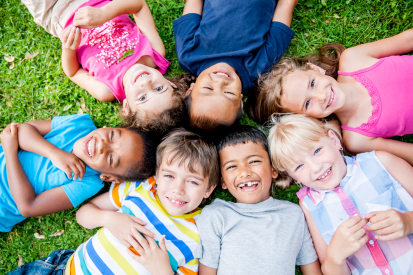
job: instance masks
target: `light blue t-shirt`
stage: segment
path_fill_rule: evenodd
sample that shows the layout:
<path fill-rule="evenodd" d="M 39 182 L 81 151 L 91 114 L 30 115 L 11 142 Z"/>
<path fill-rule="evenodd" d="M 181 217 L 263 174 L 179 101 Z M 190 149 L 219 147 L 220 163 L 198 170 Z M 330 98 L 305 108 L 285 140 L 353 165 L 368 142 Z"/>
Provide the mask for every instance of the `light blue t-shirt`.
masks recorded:
<path fill-rule="evenodd" d="M 20 150 L 18 154 L 19 159 L 28 179 L 31 183 L 37 195 L 47 190 L 57 187 L 62 186 L 66 194 L 75 208 L 85 200 L 94 195 L 103 187 L 103 183 L 99 178 L 99 173 L 86 166 L 86 171 L 81 181 L 69 179 L 65 172 L 54 166 L 50 159 L 34 153 Z M 75 142 L 96 129 L 96 127 L 88 114 L 82 115 L 74 115 L 57 117 L 53 118 L 50 132 L 44 136 L 45 139 L 59 148 L 67 152 L 72 152 Z M 0 232 L 8 232 L 12 229 L 14 225 L 25 219 L 20 213 L 16 205 L 9 188 L 6 167 L 6 162 L 2 146 L 0 144 Z"/>

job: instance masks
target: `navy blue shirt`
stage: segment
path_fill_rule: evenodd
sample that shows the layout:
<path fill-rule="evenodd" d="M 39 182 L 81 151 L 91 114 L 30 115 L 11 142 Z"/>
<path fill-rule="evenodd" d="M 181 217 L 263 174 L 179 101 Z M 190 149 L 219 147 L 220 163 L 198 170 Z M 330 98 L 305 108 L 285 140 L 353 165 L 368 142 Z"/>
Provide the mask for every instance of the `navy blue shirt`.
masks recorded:
<path fill-rule="evenodd" d="M 192 13 L 184 15 L 173 22 L 177 55 L 180 67 L 194 75 L 198 75 L 212 65 L 222 62 L 229 64 L 237 71 L 240 76 L 244 90 L 252 87 L 260 74 L 264 73 L 279 61 L 290 43 L 294 33 L 288 26 L 279 22 L 272 22 L 276 4 L 276 0 L 204 0 L 202 16 Z"/>

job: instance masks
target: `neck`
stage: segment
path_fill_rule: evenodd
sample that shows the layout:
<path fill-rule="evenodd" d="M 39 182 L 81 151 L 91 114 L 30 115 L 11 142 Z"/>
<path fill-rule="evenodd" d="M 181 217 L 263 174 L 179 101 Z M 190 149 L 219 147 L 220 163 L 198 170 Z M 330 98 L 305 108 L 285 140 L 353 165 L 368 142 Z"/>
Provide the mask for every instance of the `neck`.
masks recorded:
<path fill-rule="evenodd" d="M 352 85 L 348 83 L 339 83 L 339 85 L 343 92 L 345 96 L 345 102 L 343 106 L 339 109 L 335 111 L 335 113 L 341 123 L 342 124 L 347 125 L 349 120 L 353 117 L 358 115 L 358 111 L 360 110 L 360 103 L 361 105 L 360 96 L 360 91 L 359 91 Z"/>

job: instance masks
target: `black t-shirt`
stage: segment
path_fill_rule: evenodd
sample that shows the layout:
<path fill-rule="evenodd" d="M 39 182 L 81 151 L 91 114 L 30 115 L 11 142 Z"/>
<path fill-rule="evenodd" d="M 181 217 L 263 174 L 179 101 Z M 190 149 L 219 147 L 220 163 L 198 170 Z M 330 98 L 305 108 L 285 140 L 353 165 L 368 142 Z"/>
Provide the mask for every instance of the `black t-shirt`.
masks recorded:
<path fill-rule="evenodd" d="M 173 22 L 177 55 L 180 66 L 191 74 L 198 75 L 207 68 L 217 63 L 224 62 L 235 68 L 242 80 L 244 90 L 252 87 L 260 74 L 264 73 L 276 63 L 282 56 L 290 43 L 294 33 L 289 27 L 282 23 L 272 21 L 276 4 L 275 0 L 205 0 L 204 3 L 202 16 L 193 13 L 184 15 Z"/>

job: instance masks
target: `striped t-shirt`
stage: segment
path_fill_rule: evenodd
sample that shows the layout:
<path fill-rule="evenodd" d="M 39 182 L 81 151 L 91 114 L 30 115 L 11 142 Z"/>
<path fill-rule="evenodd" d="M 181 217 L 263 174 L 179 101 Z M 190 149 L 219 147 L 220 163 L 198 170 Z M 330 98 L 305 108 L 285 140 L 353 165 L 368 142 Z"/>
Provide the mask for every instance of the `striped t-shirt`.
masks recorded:
<path fill-rule="evenodd" d="M 157 235 L 154 241 L 158 241 L 162 235 L 166 235 L 165 242 L 168 251 L 170 263 L 174 273 L 192 275 L 198 274 L 198 260 L 195 259 L 196 251 L 200 238 L 195 220 L 196 220 L 202 209 L 196 209 L 190 213 L 179 216 L 172 216 L 167 213 L 160 201 L 157 194 L 155 177 L 152 177 L 144 182 L 139 182 L 113 183 L 109 192 L 111 201 L 119 210 L 119 212 L 132 215 L 146 222 L 145 227 Z M 66 275 L 79 274 L 136 274 L 143 275 L 150 274 L 144 267 L 133 259 L 127 252 L 128 248 L 113 236 L 107 228 L 101 228 L 97 233 L 79 247 L 68 262 L 66 269 Z"/>

